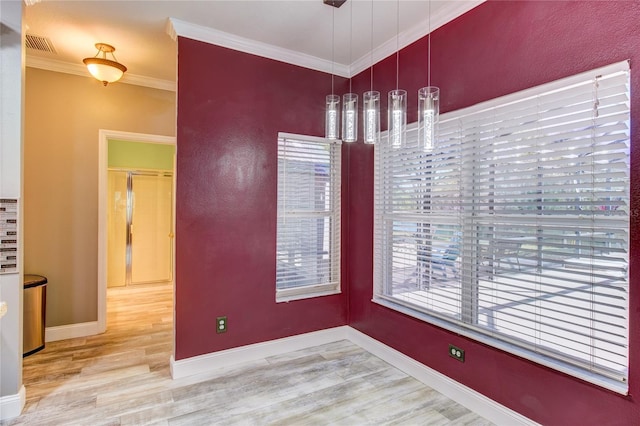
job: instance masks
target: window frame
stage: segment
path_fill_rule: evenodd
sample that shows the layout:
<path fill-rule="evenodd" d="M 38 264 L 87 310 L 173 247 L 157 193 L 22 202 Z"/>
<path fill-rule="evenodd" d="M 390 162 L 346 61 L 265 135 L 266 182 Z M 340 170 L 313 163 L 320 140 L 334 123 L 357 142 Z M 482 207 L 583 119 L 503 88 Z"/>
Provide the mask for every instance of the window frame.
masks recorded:
<path fill-rule="evenodd" d="M 285 302 L 341 293 L 341 141 L 312 136 L 279 132 L 277 142 L 277 213 L 276 236 L 276 302 Z M 286 143 L 297 145 L 295 149 L 312 150 L 316 147 L 324 147 L 328 152 L 329 166 L 325 182 L 320 183 L 326 185 L 321 194 L 315 190 L 305 192 L 311 196 L 306 200 L 299 197 L 301 191 L 297 192 L 296 204 L 307 202 L 315 205 L 313 209 L 287 207 L 287 188 L 293 188 L 287 179 L 291 173 L 281 166 L 282 155 L 286 155 Z M 293 232 L 286 233 L 284 224 L 287 220 L 314 219 L 323 218 L 327 220 L 329 229 L 325 231 L 322 223 L 322 252 L 309 253 L 297 251 L 295 255 L 296 261 L 311 261 L 311 268 L 321 272 L 323 281 L 300 284 L 285 277 L 284 268 L 296 267 L 284 260 L 283 252 L 289 253 L 292 251 L 283 249 L 285 238 L 294 238 L 294 244 L 301 246 L 303 240 L 309 240 L 309 234 Z M 304 161 L 298 152 L 288 156 L 287 161 L 295 161 L 299 164 Z M 317 182 L 317 168 L 318 164 L 314 164 L 314 175 Z M 323 206 L 317 206 L 319 193 Z M 303 268 L 300 272 L 307 274 L 312 272 Z M 304 180 L 298 172 L 297 182 Z M 288 287 L 280 284 L 293 285 Z"/>
<path fill-rule="evenodd" d="M 460 318 L 467 316 L 468 325 L 463 324 L 463 319 L 453 321 L 448 315 L 441 315 L 434 309 L 419 309 L 410 303 L 405 303 L 399 298 L 389 294 L 395 284 L 392 277 L 393 272 L 393 258 L 397 253 L 394 249 L 394 238 L 403 232 L 397 232 L 396 222 L 402 222 L 402 219 L 392 219 L 395 213 L 387 211 L 388 205 L 394 203 L 382 199 L 389 196 L 386 191 L 392 191 L 393 179 L 385 181 L 385 172 L 381 171 L 382 163 L 388 160 L 383 156 L 393 155 L 376 146 L 375 157 L 375 181 L 374 188 L 375 198 L 374 227 L 374 292 L 373 302 L 473 339 L 494 347 L 560 371 L 622 394 L 626 394 L 628 390 L 627 380 L 629 363 L 628 354 L 629 336 L 628 319 L 626 325 L 627 369 L 625 377 L 617 379 L 576 366 L 565 360 L 558 359 L 555 354 L 545 352 L 544 348 L 535 350 L 503 337 L 495 338 L 486 331 L 481 331 L 475 326 L 474 317 L 478 315 L 477 287 L 478 281 L 473 282 L 474 277 L 460 278 Z M 586 78 L 620 71 L 629 72 L 628 61 L 618 63 L 498 98 L 464 109 L 443 114 L 440 119 L 441 123 L 451 120 L 456 120 L 492 109 L 498 106 L 516 103 L 524 99 L 580 83 Z M 467 233 L 463 233 L 459 247 L 466 252 L 466 258 L 461 257 L 467 272 L 472 275 L 481 255 L 479 247 L 469 244 L 470 239 Z M 420 156 L 414 152 L 414 157 L 407 157 L 406 165 L 401 163 L 403 168 L 428 167 Z M 416 137 L 417 129 L 416 122 L 407 126 L 407 137 L 410 143 Z M 434 222 L 425 225 L 425 221 L 434 216 L 426 216 L 420 221 L 420 212 L 416 210 L 413 215 L 421 226 L 434 226 Z M 626 313 L 629 318 L 629 276 L 627 267 L 626 274 Z M 476 173 L 472 168 L 461 169 L 460 177 L 467 173 Z M 450 210 L 461 207 L 452 204 L 444 206 Z M 392 220 L 391 230 L 383 222 Z M 628 257 L 629 240 L 627 236 L 626 248 Z M 452 225 L 461 225 L 464 217 L 462 213 L 460 222 Z M 461 187 L 472 181 L 459 182 Z M 628 128 L 628 141 L 630 148 L 630 132 Z M 431 209 L 432 204 L 429 200 L 427 209 Z M 468 200 L 461 196 L 461 203 Z M 428 187 L 425 192 L 431 197 Z M 629 223 L 627 223 L 627 235 L 629 231 Z M 627 185 L 627 198 L 630 191 Z M 435 179 L 432 173 L 429 179 Z M 420 264 L 420 260 L 415 260 L 416 264 Z M 627 151 L 627 162 L 630 157 Z M 418 266 L 416 274 L 420 274 Z"/>

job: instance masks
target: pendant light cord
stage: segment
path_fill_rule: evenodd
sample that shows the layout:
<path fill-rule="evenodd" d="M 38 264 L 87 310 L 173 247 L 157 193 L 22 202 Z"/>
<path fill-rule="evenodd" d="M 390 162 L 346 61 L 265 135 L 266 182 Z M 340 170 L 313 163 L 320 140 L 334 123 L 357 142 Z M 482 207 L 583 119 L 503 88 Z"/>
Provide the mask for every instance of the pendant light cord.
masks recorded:
<path fill-rule="evenodd" d="M 352 51 L 352 36 L 353 18 L 352 20 L 353 15 L 352 11 L 353 1 L 351 1 L 350 3 L 349 1 L 350 9 L 350 42 L 349 73 L 349 93 L 352 93 L 352 77 L 351 73 Z"/>
<path fill-rule="evenodd" d="M 335 33 L 334 29 L 335 25 L 335 9 L 332 9 L 332 28 L 331 26 L 332 32 L 332 57 L 331 78 L 331 93 L 333 96 L 334 92 L 334 64 L 335 42 Z"/>
<path fill-rule="evenodd" d="M 397 25 L 396 46 L 397 50 L 396 55 L 396 90 L 400 89 L 399 88 L 399 24 L 400 18 L 399 14 L 400 4 L 400 0 L 398 0 L 397 3 Z"/>
<path fill-rule="evenodd" d="M 428 15 L 429 13 L 428 32 L 428 86 L 431 86 L 431 0 L 429 0 Z"/>
<path fill-rule="evenodd" d="M 374 66 L 373 59 L 373 39 L 374 17 L 374 0 L 371 0 L 371 28 L 370 51 L 370 63 L 371 61 L 370 70 L 370 90 L 372 93 L 373 89 L 373 71 L 374 73 L 373 66 Z"/>

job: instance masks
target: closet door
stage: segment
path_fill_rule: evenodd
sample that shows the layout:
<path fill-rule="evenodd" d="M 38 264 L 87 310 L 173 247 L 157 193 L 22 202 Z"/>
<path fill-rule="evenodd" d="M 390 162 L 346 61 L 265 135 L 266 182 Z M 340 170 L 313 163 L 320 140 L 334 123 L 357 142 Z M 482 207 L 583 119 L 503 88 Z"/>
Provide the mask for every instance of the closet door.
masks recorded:
<path fill-rule="evenodd" d="M 132 190 L 131 250 L 131 283 L 136 284 L 156 282 L 164 282 L 172 280 L 172 259 L 171 252 L 172 230 L 172 177 L 161 175 L 141 175 L 133 174 L 131 186 Z"/>
<path fill-rule="evenodd" d="M 108 178 L 107 243 L 107 287 L 117 287 L 126 285 L 127 260 L 126 257 L 127 235 L 127 172 L 123 171 L 108 171 Z"/>

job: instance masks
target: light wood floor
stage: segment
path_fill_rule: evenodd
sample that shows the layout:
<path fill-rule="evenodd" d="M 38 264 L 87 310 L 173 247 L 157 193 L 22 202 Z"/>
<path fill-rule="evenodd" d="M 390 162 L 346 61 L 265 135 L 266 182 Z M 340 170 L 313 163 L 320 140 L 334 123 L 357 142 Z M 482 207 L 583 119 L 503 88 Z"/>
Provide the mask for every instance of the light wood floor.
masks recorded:
<path fill-rule="evenodd" d="M 394 424 L 417 425 L 487 425 L 491 423 L 349 342 L 342 341 L 256 361 L 234 368 L 176 380 L 171 380 L 168 363 L 172 350 L 172 287 L 165 285 L 108 290 L 108 331 L 102 335 L 49 343 L 44 350 L 24 359 L 24 380 L 28 400 L 23 414 L 3 425 L 253 425 L 277 424 L 284 425 L 371 425 Z"/>

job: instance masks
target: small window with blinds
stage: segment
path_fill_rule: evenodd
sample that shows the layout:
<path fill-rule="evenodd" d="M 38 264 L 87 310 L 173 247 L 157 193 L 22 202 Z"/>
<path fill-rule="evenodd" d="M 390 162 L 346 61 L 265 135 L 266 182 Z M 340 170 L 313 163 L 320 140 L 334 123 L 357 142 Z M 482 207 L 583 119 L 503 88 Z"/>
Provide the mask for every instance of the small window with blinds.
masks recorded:
<path fill-rule="evenodd" d="M 620 393 L 627 393 L 628 359 L 628 295 L 630 103 L 628 62 L 623 62 L 442 115 L 436 147 L 427 153 L 418 148 L 415 126 L 409 129 L 406 146 L 397 150 L 384 143 L 376 146 L 374 280 L 374 301 L 397 310 Z"/>
<path fill-rule="evenodd" d="M 340 141 L 308 136 L 279 133 L 278 140 L 278 182 L 276 270 L 276 301 L 285 301 L 338 293 L 340 289 L 340 225 L 341 167 L 341 148 Z"/>

